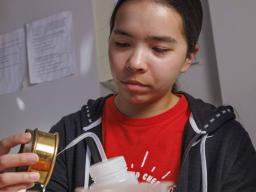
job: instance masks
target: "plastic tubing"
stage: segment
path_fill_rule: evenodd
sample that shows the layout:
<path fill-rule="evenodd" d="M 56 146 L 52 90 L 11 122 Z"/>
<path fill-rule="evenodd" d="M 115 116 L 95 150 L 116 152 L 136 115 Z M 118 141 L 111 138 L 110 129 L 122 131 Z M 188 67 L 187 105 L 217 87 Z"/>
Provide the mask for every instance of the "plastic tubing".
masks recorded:
<path fill-rule="evenodd" d="M 107 160 L 106 155 L 104 151 L 103 147 L 97 135 L 91 132 L 86 132 L 82 134 L 73 140 L 62 150 L 57 154 L 57 156 L 64 152 L 65 151 L 71 148 L 77 144 L 81 141 L 89 137 L 93 139 L 96 145 L 102 160 L 103 161 Z"/>

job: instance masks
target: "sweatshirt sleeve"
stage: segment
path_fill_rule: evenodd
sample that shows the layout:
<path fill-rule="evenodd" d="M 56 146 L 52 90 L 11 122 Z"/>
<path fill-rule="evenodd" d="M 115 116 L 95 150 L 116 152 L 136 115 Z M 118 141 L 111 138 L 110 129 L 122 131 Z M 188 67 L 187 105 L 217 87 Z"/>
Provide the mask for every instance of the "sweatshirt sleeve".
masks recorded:
<path fill-rule="evenodd" d="M 56 161 L 54 169 L 50 180 L 46 188 L 46 191 L 49 192 L 67 192 L 68 190 L 67 168 L 66 164 L 65 153 L 61 154 L 56 158 Z M 65 129 L 65 125 L 63 121 L 64 120 L 60 120 L 56 125 L 51 128 L 50 132 L 55 133 L 53 132 L 58 132 L 60 140 L 59 143 L 59 147 L 58 151 L 60 151 L 66 146 L 65 139 L 62 138 L 66 138 Z"/>
<path fill-rule="evenodd" d="M 240 136 L 240 143 L 238 139 L 237 141 L 238 145 L 236 146 L 230 146 L 230 151 L 227 153 L 231 153 L 236 154 L 232 157 L 236 157 L 232 160 L 232 165 L 231 165 L 229 170 L 224 179 L 221 192 L 255 192 L 256 190 L 256 153 L 248 134 L 244 131 Z"/>

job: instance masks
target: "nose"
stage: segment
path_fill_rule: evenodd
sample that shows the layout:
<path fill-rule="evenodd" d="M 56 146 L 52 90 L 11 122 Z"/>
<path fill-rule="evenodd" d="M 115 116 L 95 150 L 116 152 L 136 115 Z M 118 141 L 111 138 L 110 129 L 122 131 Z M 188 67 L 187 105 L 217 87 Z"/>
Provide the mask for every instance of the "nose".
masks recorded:
<path fill-rule="evenodd" d="M 128 60 L 126 65 L 127 69 L 131 70 L 131 71 L 143 73 L 147 70 L 147 66 L 145 57 L 146 55 L 146 51 L 141 47 L 142 48 L 137 48 L 133 50 L 132 51 L 130 56 Z"/>

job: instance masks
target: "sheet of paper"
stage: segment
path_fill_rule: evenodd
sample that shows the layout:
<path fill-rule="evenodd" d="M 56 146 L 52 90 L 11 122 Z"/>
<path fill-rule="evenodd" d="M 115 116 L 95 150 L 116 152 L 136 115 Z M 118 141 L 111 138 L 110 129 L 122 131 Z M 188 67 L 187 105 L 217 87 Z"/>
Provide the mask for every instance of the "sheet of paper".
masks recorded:
<path fill-rule="evenodd" d="M 11 93 L 19 90 L 22 86 L 23 81 L 27 71 L 26 62 L 26 55 L 25 36 L 25 32 L 24 28 L 21 28 L 6 34 L 0 35 L 0 94 L 2 94 Z"/>
<path fill-rule="evenodd" d="M 72 35 L 72 13 L 67 11 L 53 16 L 38 20 L 26 25 L 27 29 L 27 43 L 28 55 L 29 75 L 30 83 L 38 83 L 55 80 L 73 74 L 75 70 L 74 53 Z"/>

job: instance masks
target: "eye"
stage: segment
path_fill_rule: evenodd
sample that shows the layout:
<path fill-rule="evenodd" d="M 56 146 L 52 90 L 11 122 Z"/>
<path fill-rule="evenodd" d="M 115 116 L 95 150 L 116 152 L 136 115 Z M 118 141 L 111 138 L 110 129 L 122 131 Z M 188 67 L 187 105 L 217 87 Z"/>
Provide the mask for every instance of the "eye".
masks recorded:
<path fill-rule="evenodd" d="M 125 48 L 130 46 L 130 44 L 125 42 L 123 42 L 115 41 L 114 44 L 118 47 Z"/>
<path fill-rule="evenodd" d="M 172 49 L 167 48 L 153 47 L 152 49 L 157 53 L 163 54 L 170 51 Z"/>

